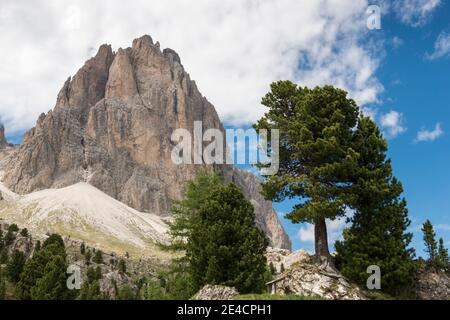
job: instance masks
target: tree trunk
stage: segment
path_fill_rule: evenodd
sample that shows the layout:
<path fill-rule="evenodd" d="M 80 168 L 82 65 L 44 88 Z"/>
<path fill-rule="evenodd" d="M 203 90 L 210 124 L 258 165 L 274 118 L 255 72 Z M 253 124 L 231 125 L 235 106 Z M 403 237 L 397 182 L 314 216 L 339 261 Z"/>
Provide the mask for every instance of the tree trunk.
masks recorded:
<path fill-rule="evenodd" d="M 326 257 L 328 260 L 330 256 L 328 245 L 327 228 L 325 218 L 319 218 L 315 220 L 314 228 L 315 232 L 315 253 L 317 257 Z"/>

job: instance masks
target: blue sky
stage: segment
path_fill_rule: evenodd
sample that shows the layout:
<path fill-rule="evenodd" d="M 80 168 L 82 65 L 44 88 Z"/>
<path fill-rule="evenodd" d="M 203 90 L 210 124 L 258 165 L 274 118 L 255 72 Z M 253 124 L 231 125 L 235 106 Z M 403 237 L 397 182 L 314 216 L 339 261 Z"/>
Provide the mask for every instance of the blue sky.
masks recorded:
<path fill-rule="evenodd" d="M 414 27 L 404 24 L 393 14 L 382 17 L 382 28 L 372 37 L 384 39 L 384 45 L 385 55 L 376 75 L 385 88 L 381 98 L 382 102 L 378 106 L 379 113 L 394 110 L 402 114 L 403 123 L 399 124 L 405 131 L 389 139 L 389 157 L 393 160 L 394 173 L 402 181 L 412 223 L 410 229 L 414 232 L 413 245 L 417 250 L 417 255 L 423 255 L 422 235 L 419 226 L 428 218 L 434 223 L 438 237 L 443 237 L 450 247 L 450 134 L 450 63 L 449 54 L 433 60 L 427 59 L 427 55 L 432 53 L 437 37 L 445 30 L 450 30 L 450 3 L 442 3 L 427 23 L 422 26 Z M 299 227 L 282 218 L 283 223 L 291 238 L 294 249 L 305 248 L 312 250 L 313 244 L 309 241 L 301 241 L 298 233 Z M 422 129 L 433 131 L 439 122 L 444 133 L 433 141 L 415 142 L 418 132 Z M 273 204 L 279 212 L 289 212 L 292 203 L 286 200 L 283 204 Z"/>
<path fill-rule="evenodd" d="M 382 15 L 382 29 L 369 32 L 366 40 L 375 55 L 383 56 L 375 75 L 384 88 L 377 102 L 363 106 L 375 112 L 374 118 L 383 129 L 389 144 L 389 156 L 393 162 L 394 174 L 402 181 L 404 188 L 403 196 L 407 199 L 410 218 L 412 222 L 409 230 L 414 234 L 412 245 L 415 249 L 418 256 L 424 256 L 424 249 L 420 227 L 427 218 L 434 224 L 437 237 L 443 237 L 446 243 L 450 247 L 450 160 L 450 128 L 450 36 L 450 3 L 443 3 L 420 23 L 405 23 L 397 14 L 392 12 Z M 295 201 L 287 200 L 281 203 L 274 203 L 274 207 L 279 214 L 280 219 L 291 239 L 294 251 L 301 248 L 313 251 L 313 227 L 305 224 L 294 224 L 284 218 L 284 214 L 290 211 Z M 330 248 L 335 240 L 340 238 L 345 222 L 341 221 L 329 222 Z M 448 46 L 445 53 L 433 55 L 438 37 L 443 34 L 447 35 Z"/>
<path fill-rule="evenodd" d="M 396 109 L 404 115 L 404 125 L 407 129 L 404 133 L 389 141 L 390 145 L 389 154 L 392 159 L 396 176 L 402 181 L 405 190 L 404 194 L 408 202 L 409 213 L 412 220 L 412 228 L 415 232 L 413 242 L 418 254 L 423 254 L 422 236 L 418 226 L 428 217 L 436 227 L 437 235 L 443 237 L 449 246 L 450 238 L 450 171 L 448 167 L 450 163 L 450 91 L 450 62 L 449 55 L 430 60 L 426 58 L 428 54 L 432 54 L 436 40 L 442 32 L 450 32 L 450 5 L 448 1 L 442 3 L 427 23 L 423 26 L 415 28 L 398 22 L 397 18 L 389 16 L 385 19 L 382 31 L 387 37 L 399 37 L 403 43 L 397 48 L 388 48 L 384 62 L 379 70 L 378 77 L 385 86 L 383 109 Z M 433 141 L 415 142 L 417 132 L 424 128 L 432 131 L 437 123 L 441 123 L 443 135 Z"/>
<path fill-rule="evenodd" d="M 33 126 L 40 113 L 49 111 L 54 105 L 58 91 L 69 76 L 74 74 L 102 43 L 110 43 L 114 49 L 130 46 L 132 39 L 148 34 L 161 43 L 161 48 L 170 47 L 178 52 L 184 66 L 201 91 L 214 105 L 224 124 L 236 128 L 247 127 L 261 116 L 265 110 L 258 103 L 273 81 L 287 79 L 306 86 L 331 84 L 344 88 L 366 111 L 371 113 L 389 138 L 389 155 L 392 159 L 396 176 L 403 182 L 414 233 L 414 246 L 419 254 L 423 254 L 420 225 L 428 217 L 436 227 L 438 235 L 450 243 L 450 174 L 447 168 L 450 158 L 449 142 L 450 122 L 450 3 L 443 0 L 321 0 L 244 0 L 234 1 L 212 0 L 185 1 L 181 0 L 134 0 L 133 5 L 119 0 L 110 0 L 107 7 L 102 0 L 73 0 L 70 5 L 62 1 L 46 0 L 32 1 L 3 0 L 0 4 L 0 98 L 0 120 L 5 124 L 8 139 L 19 144 L 24 132 Z M 311 227 L 282 221 L 292 240 L 294 249 L 312 249 Z M 382 30 L 368 30 L 366 26 L 366 10 L 372 3 L 382 7 Z M 332 240 L 339 237 L 343 224 L 336 221 L 329 226 Z M 281 216 L 290 210 L 291 203 L 273 204 Z"/>

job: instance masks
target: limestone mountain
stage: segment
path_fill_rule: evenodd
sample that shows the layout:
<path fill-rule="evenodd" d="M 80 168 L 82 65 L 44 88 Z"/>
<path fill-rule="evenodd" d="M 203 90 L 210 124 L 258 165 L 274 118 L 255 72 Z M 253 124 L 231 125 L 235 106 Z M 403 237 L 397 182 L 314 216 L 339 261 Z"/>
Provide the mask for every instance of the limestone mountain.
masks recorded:
<path fill-rule="evenodd" d="M 35 127 L 26 133 L 23 143 L 5 163 L 3 182 L 10 190 L 22 195 L 49 188 L 62 188 L 85 182 L 134 209 L 164 217 L 168 215 L 172 200 L 181 198 L 185 181 L 192 179 L 200 169 L 208 167 L 221 172 L 227 179 L 236 183 L 255 206 L 257 224 L 268 236 L 273 247 L 290 249 L 290 242 L 270 202 L 263 199 L 258 179 L 248 173 L 226 165 L 177 165 L 170 159 L 174 145 L 170 138 L 175 129 L 184 128 L 192 132 L 196 121 L 202 121 L 204 130 L 212 128 L 224 129 L 214 107 L 199 91 L 195 83 L 185 71 L 176 52 L 170 49 L 160 50 L 159 43 L 153 43 L 151 37 L 147 35 L 133 41 L 131 47 L 113 52 L 110 45 L 102 45 L 95 56 L 89 60 L 73 77 L 67 80 L 58 95 L 55 107 L 49 113 L 40 115 Z"/>
<path fill-rule="evenodd" d="M 0 124 L 0 149 L 5 149 L 6 147 L 10 147 L 13 146 L 9 143 L 7 141 L 5 134 L 5 128 L 3 124 Z"/>

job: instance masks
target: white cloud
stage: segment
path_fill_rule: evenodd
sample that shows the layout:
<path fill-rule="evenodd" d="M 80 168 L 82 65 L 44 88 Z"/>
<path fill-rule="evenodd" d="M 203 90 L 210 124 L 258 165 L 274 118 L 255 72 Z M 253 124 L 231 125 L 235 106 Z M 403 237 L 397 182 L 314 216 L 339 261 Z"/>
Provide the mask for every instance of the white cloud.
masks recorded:
<path fill-rule="evenodd" d="M 403 124 L 403 114 L 393 110 L 381 116 L 381 126 L 384 130 L 386 136 L 390 139 L 394 138 L 403 133 L 406 131 L 406 127 Z"/>
<path fill-rule="evenodd" d="M 71 7 L 62 1 L 47 0 L 27 2 L 12 0 L 2 0 L 0 12 L 0 40 L 2 47 L 0 54 L 0 115 L 10 133 L 30 128 L 41 112 L 46 112 L 54 106 L 57 93 L 69 75 L 73 75 L 101 43 L 111 43 L 115 49 L 130 46 L 133 38 L 149 34 L 164 47 L 171 47 L 179 53 L 186 69 L 197 83 L 201 91 L 215 106 L 223 120 L 235 124 L 253 122 L 265 112 L 259 100 L 268 91 L 270 82 L 280 79 L 290 79 L 304 85 L 334 84 L 350 91 L 352 97 L 362 104 L 376 102 L 382 87 L 374 75 L 379 61 L 363 44 L 367 34 L 365 9 L 369 6 L 367 0 L 333 0 L 315 1 L 283 0 L 247 0 L 237 1 L 207 0 L 189 1 L 137 0 L 130 2 L 115 0 L 108 1 L 84 0 L 72 1 Z"/>
<path fill-rule="evenodd" d="M 404 40 L 397 36 L 394 36 L 392 39 L 392 46 L 395 50 L 396 49 L 400 47 L 404 44 Z"/>
<path fill-rule="evenodd" d="M 430 60 L 433 60 L 447 56 L 447 57 L 450 56 L 450 32 L 442 31 L 436 40 L 434 46 L 434 51 L 430 54 L 426 54 L 426 58 Z"/>
<path fill-rule="evenodd" d="M 333 220 L 326 220 L 328 235 L 328 242 L 331 246 L 338 240 L 342 240 L 342 232 L 348 225 L 345 217 Z M 305 224 L 298 230 L 298 236 L 301 241 L 304 242 L 314 243 L 314 225 L 310 224 Z"/>
<path fill-rule="evenodd" d="M 422 26 L 428 22 L 433 12 L 440 6 L 441 0 L 395 0 L 393 3 L 393 8 L 402 23 L 415 27 Z"/>
<path fill-rule="evenodd" d="M 433 130 L 427 130 L 423 128 L 418 132 L 415 141 L 416 142 L 434 141 L 440 137 L 444 134 L 444 132 L 440 123 L 437 123 L 434 128 Z"/>

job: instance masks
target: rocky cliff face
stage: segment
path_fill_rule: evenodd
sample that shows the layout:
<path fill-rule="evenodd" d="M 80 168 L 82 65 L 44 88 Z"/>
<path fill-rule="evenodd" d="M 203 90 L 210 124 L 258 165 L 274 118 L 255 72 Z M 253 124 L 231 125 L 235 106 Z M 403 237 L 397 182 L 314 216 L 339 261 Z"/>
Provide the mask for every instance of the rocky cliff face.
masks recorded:
<path fill-rule="evenodd" d="M 450 300 L 450 275 L 440 270 L 431 270 L 424 267 L 421 267 L 418 272 L 416 281 L 417 285 L 417 289 L 416 289 L 418 298 L 422 300 Z"/>
<path fill-rule="evenodd" d="M 11 145 L 12 144 L 8 143 L 5 135 L 5 129 L 3 125 L 1 123 L 0 125 L 0 149 L 5 149 L 6 147 L 10 147 Z"/>
<path fill-rule="evenodd" d="M 194 121 L 202 121 L 203 129 L 215 128 L 224 129 L 214 108 L 201 94 L 182 66 L 178 55 L 171 49 L 160 50 L 159 43 L 154 44 L 149 35 L 133 41 L 132 47 L 114 52 L 108 44 L 101 46 L 96 56 L 86 62 L 73 78 L 68 79 L 58 95 L 55 109 L 40 116 L 35 127 L 26 134 L 22 145 L 5 166 L 4 184 L 20 195 L 43 189 L 65 187 L 80 182 L 87 182 L 116 199 L 140 211 L 155 213 L 162 216 L 168 215 L 171 201 L 181 197 L 184 184 L 206 165 L 175 165 L 170 158 L 174 143 L 169 139 L 175 129 L 184 128 L 193 133 Z M 290 243 L 270 203 L 264 200 L 259 193 L 260 187 L 256 177 L 226 165 L 209 167 L 221 172 L 227 179 L 235 181 L 255 205 L 258 225 L 268 234 L 273 246 L 290 249 Z"/>

